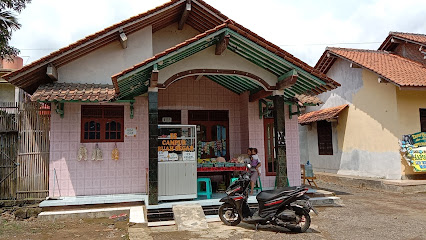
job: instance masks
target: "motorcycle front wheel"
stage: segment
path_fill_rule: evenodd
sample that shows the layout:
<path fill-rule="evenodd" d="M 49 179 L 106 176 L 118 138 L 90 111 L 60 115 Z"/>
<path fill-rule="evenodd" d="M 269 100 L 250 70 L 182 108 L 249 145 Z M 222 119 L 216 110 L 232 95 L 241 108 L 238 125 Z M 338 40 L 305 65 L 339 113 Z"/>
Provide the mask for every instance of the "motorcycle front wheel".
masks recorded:
<path fill-rule="evenodd" d="M 301 210 L 296 212 L 298 221 L 296 224 L 292 224 L 287 226 L 288 229 L 294 232 L 297 232 L 302 233 L 309 229 L 311 221 L 311 219 L 308 211 L 304 210 Z"/>
<path fill-rule="evenodd" d="M 222 222 L 226 225 L 230 226 L 234 226 L 238 225 L 241 221 L 241 216 L 236 208 L 232 205 L 228 203 L 225 203 L 221 205 L 219 209 L 219 216 Z"/>

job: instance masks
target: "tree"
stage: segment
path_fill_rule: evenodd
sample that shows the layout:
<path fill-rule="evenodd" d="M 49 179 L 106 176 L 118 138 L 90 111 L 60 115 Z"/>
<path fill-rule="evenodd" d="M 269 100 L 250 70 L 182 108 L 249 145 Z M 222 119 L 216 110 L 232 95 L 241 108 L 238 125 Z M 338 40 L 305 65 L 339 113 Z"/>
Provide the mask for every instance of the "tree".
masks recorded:
<path fill-rule="evenodd" d="M 31 2 L 31 0 L 0 0 L 0 59 L 9 58 L 15 56 L 19 54 L 19 50 L 13 46 L 9 46 L 9 42 L 12 36 L 12 32 L 17 30 L 22 26 L 18 22 L 15 13 L 19 13 L 25 8 L 27 4 Z"/>

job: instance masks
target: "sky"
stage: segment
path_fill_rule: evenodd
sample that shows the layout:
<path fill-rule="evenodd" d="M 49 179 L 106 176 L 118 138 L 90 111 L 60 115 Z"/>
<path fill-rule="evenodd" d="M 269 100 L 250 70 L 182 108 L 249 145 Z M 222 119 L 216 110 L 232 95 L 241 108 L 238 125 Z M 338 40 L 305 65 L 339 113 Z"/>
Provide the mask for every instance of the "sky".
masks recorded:
<path fill-rule="evenodd" d="M 312 66 L 315 65 L 327 46 L 336 47 L 373 49 L 377 49 L 391 31 L 417 33 L 426 34 L 426 0 L 420 0 L 305 0 L 204 0 L 230 18 Z M 20 56 L 24 59 L 24 64 L 28 64 L 46 55 L 116 23 L 156 7 L 169 0 L 75 0 L 71 1 L 59 0 L 33 0 L 18 16 L 19 21 L 22 25 L 21 29 L 13 33 L 11 45 L 21 50 Z"/>

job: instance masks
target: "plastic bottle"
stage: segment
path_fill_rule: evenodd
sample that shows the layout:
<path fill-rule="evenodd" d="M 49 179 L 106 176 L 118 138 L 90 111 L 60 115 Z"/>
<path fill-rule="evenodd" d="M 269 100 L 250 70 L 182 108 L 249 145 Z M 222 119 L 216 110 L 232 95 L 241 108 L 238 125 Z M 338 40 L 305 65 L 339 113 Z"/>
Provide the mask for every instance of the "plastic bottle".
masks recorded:
<path fill-rule="evenodd" d="M 309 159 L 305 165 L 305 177 L 312 177 L 314 176 L 313 172 L 313 168 L 309 161 Z"/>

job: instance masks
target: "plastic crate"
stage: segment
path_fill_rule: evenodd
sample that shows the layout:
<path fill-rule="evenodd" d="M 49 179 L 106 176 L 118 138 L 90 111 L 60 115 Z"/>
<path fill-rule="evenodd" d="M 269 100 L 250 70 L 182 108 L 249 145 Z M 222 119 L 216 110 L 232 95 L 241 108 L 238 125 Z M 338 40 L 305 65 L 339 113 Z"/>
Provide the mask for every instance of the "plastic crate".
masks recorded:
<path fill-rule="evenodd" d="M 205 167 L 210 168 L 214 166 L 214 164 L 212 163 L 203 163 L 202 166 Z"/>

